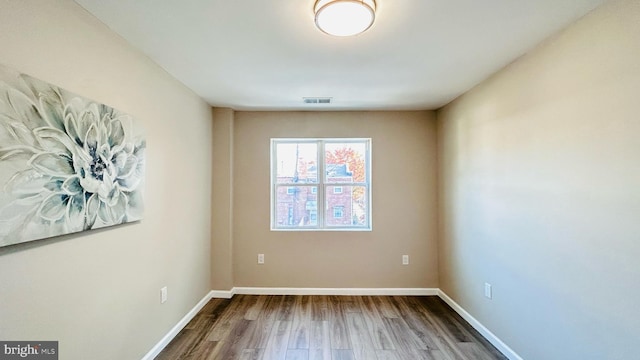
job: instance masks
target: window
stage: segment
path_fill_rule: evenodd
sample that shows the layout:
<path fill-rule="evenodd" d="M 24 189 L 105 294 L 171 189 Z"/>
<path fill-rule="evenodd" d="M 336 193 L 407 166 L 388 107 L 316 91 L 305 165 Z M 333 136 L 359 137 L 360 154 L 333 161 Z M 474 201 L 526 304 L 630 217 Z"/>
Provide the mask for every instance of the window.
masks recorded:
<path fill-rule="evenodd" d="M 371 139 L 271 139 L 271 230 L 371 230 L 371 177 L 370 173 Z"/>

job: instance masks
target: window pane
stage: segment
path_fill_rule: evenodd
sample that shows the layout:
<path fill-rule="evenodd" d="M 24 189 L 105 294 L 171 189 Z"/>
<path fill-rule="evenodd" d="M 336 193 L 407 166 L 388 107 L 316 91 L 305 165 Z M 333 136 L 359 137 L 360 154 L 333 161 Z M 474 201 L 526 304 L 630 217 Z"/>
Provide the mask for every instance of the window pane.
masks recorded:
<path fill-rule="evenodd" d="M 285 139 L 272 139 L 271 166 L 272 199 L 271 208 L 271 230 L 371 230 L 370 205 L 370 139 Z"/>
<path fill-rule="evenodd" d="M 285 183 L 318 183 L 317 161 L 318 155 L 318 148 L 317 143 L 300 142 L 298 143 L 280 143 L 276 144 L 276 157 L 275 161 L 276 175 L 276 181 L 278 184 Z"/>
<path fill-rule="evenodd" d="M 276 190 L 276 197 L 275 201 L 276 211 L 276 215 L 275 222 L 277 227 L 292 227 L 317 226 L 317 186 L 278 186 Z"/>
<path fill-rule="evenodd" d="M 367 166 L 366 161 L 366 142 L 346 142 L 342 143 L 336 142 L 327 142 L 325 145 L 325 158 L 326 182 L 330 183 L 345 182 L 366 182 L 366 170 Z"/>
<path fill-rule="evenodd" d="M 327 226 L 358 227 L 367 227 L 369 222 L 368 215 L 368 198 L 367 187 L 363 186 L 341 186 L 342 192 L 335 192 L 336 186 L 326 186 L 326 210 L 325 221 Z"/>

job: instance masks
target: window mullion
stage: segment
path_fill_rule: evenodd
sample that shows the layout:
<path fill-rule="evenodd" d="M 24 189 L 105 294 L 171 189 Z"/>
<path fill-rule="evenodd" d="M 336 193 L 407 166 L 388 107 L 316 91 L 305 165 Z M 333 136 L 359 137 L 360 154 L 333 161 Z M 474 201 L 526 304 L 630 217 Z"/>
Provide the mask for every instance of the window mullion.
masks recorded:
<path fill-rule="evenodd" d="M 317 204 L 318 212 L 318 226 L 321 230 L 326 228 L 325 222 L 326 202 L 325 171 L 325 167 L 324 142 L 318 139 L 318 157 L 317 161 L 318 165 L 318 206 Z"/>
<path fill-rule="evenodd" d="M 272 228 L 276 228 L 277 208 L 277 188 L 278 190 L 277 181 L 277 152 L 276 150 L 277 146 L 277 142 L 272 139 L 270 147 L 271 153 L 271 179 L 270 177 L 271 185 L 271 205 L 271 212 L 270 219 Z"/>

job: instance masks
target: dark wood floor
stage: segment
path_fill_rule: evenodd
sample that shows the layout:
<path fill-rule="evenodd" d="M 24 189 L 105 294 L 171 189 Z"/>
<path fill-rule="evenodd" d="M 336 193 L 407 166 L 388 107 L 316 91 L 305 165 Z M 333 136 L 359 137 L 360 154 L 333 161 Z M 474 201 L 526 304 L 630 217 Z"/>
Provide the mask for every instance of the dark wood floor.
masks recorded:
<path fill-rule="evenodd" d="M 237 295 L 231 300 L 212 299 L 158 356 L 158 360 L 178 359 L 201 360 L 230 360 L 234 359 L 251 360 L 483 360 L 507 359 L 438 297 L 378 296 L 259 296 Z"/>

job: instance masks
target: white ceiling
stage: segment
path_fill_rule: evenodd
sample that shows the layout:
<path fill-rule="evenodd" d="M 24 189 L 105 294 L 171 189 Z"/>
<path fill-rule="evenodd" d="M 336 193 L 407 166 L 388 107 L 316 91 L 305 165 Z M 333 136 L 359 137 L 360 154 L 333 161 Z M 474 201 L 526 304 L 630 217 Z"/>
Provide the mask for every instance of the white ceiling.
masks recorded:
<path fill-rule="evenodd" d="M 313 0 L 75 0 L 81 5 L 212 105 L 244 110 L 366 110 L 437 109 L 465 92 L 551 35 L 582 16 L 606 0 L 378 0 L 377 20 L 367 32 L 351 38 L 330 37 L 314 27 Z M 304 105 L 302 97 L 333 97 L 331 105 Z"/>

